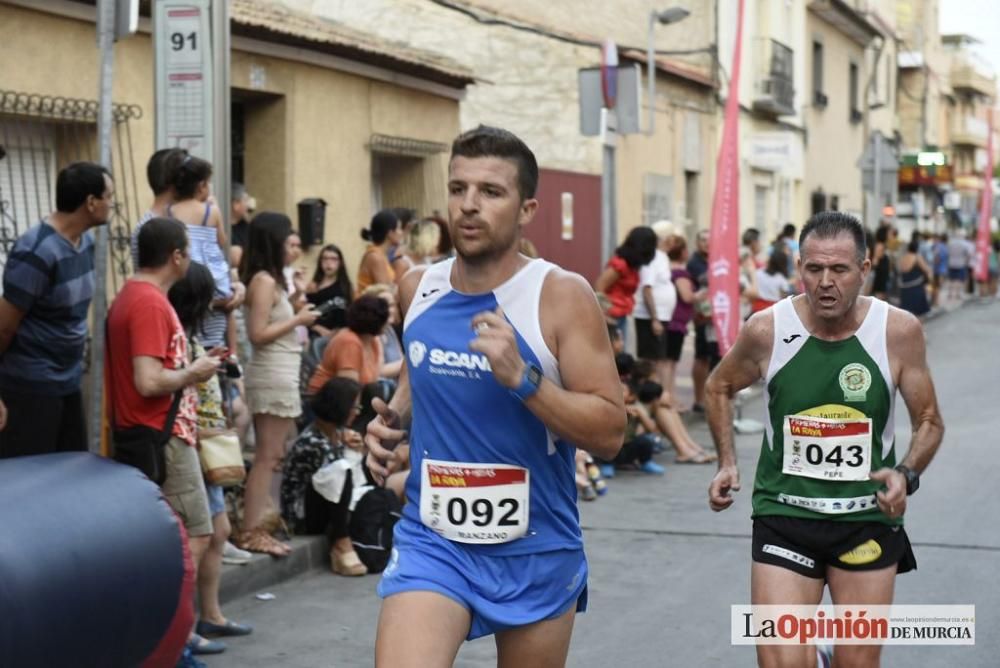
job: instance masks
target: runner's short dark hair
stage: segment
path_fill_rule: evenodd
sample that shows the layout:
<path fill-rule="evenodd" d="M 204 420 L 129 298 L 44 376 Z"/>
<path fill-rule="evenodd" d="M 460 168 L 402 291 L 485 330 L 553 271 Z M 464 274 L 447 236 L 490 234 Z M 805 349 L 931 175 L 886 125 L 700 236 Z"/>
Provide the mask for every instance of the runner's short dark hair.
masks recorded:
<path fill-rule="evenodd" d="M 516 164 L 518 189 L 522 200 L 533 198 L 536 193 L 538 181 L 538 168 L 535 155 L 522 140 L 508 130 L 489 126 L 481 125 L 476 128 L 461 134 L 454 140 L 450 159 L 460 156 L 469 158 L 496 157 L 512 161 Z"/>
<path fill-rule="evenodd" d="M 138 267 L 145 269 L 156 269 L 166 265 L 174 251 L 178 250 L 185 251 L 188 246 L 188 241 L 185 226 L 177 220 L 167 218 L 157 217 L 149 220 L 140 227 L 137 240 L 138 250 Z"/>
<path fill-rule="evenodd" d="M 833 238 L 841 234 L 849 234 L 853 237 L 856 247 L 856 255 L 859 266 L 866 259 L 867 249 L 865 231 L 859 219 L 846 213 L 835 211 L 824 211 L 814 214 L 807 222 L 800 234 L 799 241 L 800 253 L 804 246 L 806 239 L 811 235 L 821 238 Z"/>
<path fill-rule="evenodd" d="M 56 185 L 56 207 L 59 212 L 66 213 L 72 213 L 86 203 L 88 195 L 99 199 L 103 196 L 106 186 L 104 176 L 112 177 L 110 173 L 104 166 L 91 162 L 74 162 L 61 170 L 58 174 Z"/>

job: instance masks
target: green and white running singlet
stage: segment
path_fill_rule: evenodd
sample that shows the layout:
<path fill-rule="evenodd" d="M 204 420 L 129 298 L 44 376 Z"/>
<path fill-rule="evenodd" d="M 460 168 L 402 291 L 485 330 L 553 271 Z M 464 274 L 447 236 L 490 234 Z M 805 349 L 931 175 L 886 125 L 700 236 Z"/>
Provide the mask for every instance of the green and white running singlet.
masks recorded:
<path fill-rule="evenodd" d="M 789 517 L 846 521 L 872 521 L 901 526 L 902 519 L 891 520 L 880 511 L 874 498 L 882 483 L 869 479 L 869 472 L 895 465 L 894 438 L 894 402 L 895 392 L 886 349 L 886 326 L 889 308 L 886 302 L 873 298 L 865 320 L 854 335 L 842 341 L 826 341 L 811 336 L 796 313 L 790 297 L 773 306 L 774 337 L 766 381 L 767 422 L 753 492 L 753 517 L 780 515 Z"/>

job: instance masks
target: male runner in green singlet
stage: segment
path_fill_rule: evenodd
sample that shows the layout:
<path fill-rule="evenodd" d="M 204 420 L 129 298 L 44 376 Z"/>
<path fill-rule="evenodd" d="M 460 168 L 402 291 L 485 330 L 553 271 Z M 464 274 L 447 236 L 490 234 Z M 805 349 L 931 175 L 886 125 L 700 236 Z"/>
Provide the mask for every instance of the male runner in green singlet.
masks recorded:
<path fill-rule="evenodd" d="M 799 269 L 806 291 L 752 316 L 708 382 L 705 401 L 709 422 L 719 453 L 719 470 L 709 487 L 709 504 L 717 512 L 729 507 L 740 484 L 734 448 L 730 399 L 736 392 L 763 377 L 767 410 L 766 431 L 758 462 L 752 501 L 754 519 L 751 582 L 752 604 L 818 604 L 828 582 L 833 603 L 891 605 L 896 574 L 917 567 L 902 523 L 908 494 L 916 492 L 920 476 L 940 446 L 944 430 L 925 356 L 922 326 L 915 317 L 880 300 L 858 295 L 870 268 L 862 225 L 856 218 L 834 211 L 813 215 L 801 232 Z M 816 654 L 812 646 L 757 645 L 760 666 L 815 666 Z M 834 666 L 857 668 L 879 665 L 881 645 L 840 645 L 834 655 Z M 900 463 L 894 447 L 894 401 L 897 388 L 907 405 L 913 429 L 909 450 Z"/>

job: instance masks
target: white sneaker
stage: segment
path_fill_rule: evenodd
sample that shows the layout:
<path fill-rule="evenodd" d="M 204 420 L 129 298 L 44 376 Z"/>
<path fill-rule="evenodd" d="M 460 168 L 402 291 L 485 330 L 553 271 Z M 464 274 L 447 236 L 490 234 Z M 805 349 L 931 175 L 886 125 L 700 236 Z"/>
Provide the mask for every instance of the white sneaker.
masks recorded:
<path fill-rule="evenodd" d="M 245 565 L 252 559 L 252 553 L 238 548 L 228 541 L 225 542 L 222 560 L 223 564 L 238 565 Z"/>

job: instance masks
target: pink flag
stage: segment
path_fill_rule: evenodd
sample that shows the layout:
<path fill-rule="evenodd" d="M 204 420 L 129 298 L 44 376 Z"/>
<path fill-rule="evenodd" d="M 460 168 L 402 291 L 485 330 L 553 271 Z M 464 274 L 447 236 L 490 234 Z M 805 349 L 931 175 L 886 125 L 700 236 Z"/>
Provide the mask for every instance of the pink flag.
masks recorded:
<path fill-rule="evenodd" d="M 990 221 L 993 206 L 992 182 L 994 167 L 994 151 L 993 140 L 994 136 L 993 117 L 993 110 L 989 109 L 988 121 L 987 162 L 984 178 L 984 185 L 981 202 L 977 244 L 977 261 L 975 275 L 977 281 L 985 283 L 988 279 L 988 263 L 991 244 Z"/>
<path fill-rule="evenodd" d="M 724 355 L 735 342 L 740 323 L 739 304 L 739 194 L 738 129 L 739 103 L 738 98 L 741 58 L 742 28 L 745 0 L 739 0 L 735 45 L 726 104 L 722 140 L 717 164 L 716 185 L 713 201 L 709 245 L 709 294 L 720 355 Z"/>

